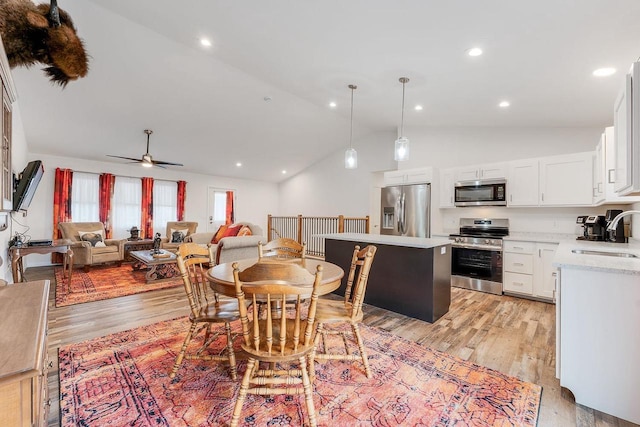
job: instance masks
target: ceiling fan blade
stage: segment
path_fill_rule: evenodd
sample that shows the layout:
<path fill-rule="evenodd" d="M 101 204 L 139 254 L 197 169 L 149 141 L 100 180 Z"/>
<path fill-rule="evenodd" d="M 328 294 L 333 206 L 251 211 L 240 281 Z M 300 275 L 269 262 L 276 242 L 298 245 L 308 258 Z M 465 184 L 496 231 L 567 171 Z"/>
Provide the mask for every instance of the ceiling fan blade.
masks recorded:
<path fill-rule="evenodd" d="M 152 160 L 152 163 L 155 165 L 165 165 L 180 166 L 184 166 L 184 165 L 180 163 L 166 162 L 167 161 Z"/>
<path fill-rule="evenodd" d="M 129 160 L 140 163 L 142 160 L 134 158 L 127 157 L 121 156 L 111 155 L 107 155 L 108 157 L 112 157 L 117 158 Z"/>

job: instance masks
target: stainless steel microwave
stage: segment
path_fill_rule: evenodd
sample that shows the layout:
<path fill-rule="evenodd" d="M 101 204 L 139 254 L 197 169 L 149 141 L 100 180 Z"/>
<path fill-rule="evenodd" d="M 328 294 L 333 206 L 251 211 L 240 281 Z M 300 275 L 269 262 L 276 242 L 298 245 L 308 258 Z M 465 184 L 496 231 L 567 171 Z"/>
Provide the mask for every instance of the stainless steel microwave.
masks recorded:
<path fill-rule="evenodd" d="M 494 180 L 480 180 L 456 182 L 454 190 L 455 192 L 454 205 L 459 207 L 472 206 L 506 206 L 506 180 L 502 179 L 496 179 Z"/>

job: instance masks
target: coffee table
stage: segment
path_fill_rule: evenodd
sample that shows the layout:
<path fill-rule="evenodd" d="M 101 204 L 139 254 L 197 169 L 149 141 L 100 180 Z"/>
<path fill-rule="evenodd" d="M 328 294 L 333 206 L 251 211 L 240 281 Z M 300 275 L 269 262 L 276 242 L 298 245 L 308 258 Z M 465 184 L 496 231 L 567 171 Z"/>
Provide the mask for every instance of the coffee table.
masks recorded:
<path fill-rule="evenodd" d="M 131 251 L 129 254 L 134 261 L 132 268 L 134 270 L 147 270 L 146 275 L 146 283 L 165 281 L 173 279 L 181 275 L 177 267 L 176 255 L 170 251 L 162 250 L 158 256 L 154 256 L 151 250 L 142 250 L 140 251 Z"/>

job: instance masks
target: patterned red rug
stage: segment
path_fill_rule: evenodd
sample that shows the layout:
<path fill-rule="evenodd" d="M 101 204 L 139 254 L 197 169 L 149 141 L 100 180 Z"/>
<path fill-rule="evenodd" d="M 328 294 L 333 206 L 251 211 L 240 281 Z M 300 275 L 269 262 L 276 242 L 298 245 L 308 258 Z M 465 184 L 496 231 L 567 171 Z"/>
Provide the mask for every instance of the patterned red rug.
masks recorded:
<path fill-rule="evenodd" d="M 367 380 L 359 363 L 336 361 L 317 364 L 317 376 L 314 385 L 314 400 L 320 426 L 536 426 L 541 395 L 541 387 L 400 338 L 382 330 L 363 326 L 362 331 L 374 376 Z M 168 374 L 189 324 L 185 317 L 107 336 L 61 348 L 59 352 L 60 366 L 61 422 L 63 426 L 125 425 L 136 426 L 213 426 L 228 425 L 238 387 L 229 377 L 227 368 L 217 363 L 186 360 L 174 380 L 169 379 Z M 307 417 L 303 396 L 286 396 L 268 397 L 248 395 L 241 414 L 241 426 L 300 426 Z M 244 372 L 245 362 L 238 363 L 239 375 Z M 222 342 L 217 341 L 212 348 L 222 349 Z"/>
<path fill-rule="evenodd" d="M 180 278 L 164 282 L 146 284 L 145 271 L 134 271 L 130 264 L 124 264 L 120 267 L 108 265 L 93 266 L 86 274 L 82 268 L 74 269 L 71 282 L 71 292 L 69 292 L 67 280 L 62 278 L 62 267 L 55 267 L 56 287 L 56 307 L 60 307 L 82 303 L 107 299 L 177 286 L 183 286 Z"/>

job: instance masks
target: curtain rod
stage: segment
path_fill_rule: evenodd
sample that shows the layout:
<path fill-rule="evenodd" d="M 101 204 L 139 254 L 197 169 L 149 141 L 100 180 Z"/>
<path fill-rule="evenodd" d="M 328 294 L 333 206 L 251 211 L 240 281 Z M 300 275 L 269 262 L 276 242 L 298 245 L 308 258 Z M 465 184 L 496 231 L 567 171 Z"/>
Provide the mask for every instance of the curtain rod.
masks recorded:
<path fill-rule="evenodd" d="M 74 172 L 89 174 L 101 175 L 103 173 L 99 172 L 93 172 L 77 170 L 66 168 L 71 170 Z M 112 174 L 118 177 L 140 179 L 144 177 L 128 176 L 124 175 Z M 154 179 L 154 181 L 163 181 L 172 182 L 176 182 L 179 180 L 159 179 L 153 177 L 149 177 Z"/>

